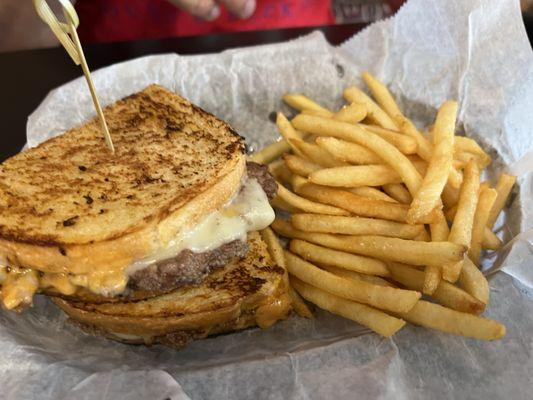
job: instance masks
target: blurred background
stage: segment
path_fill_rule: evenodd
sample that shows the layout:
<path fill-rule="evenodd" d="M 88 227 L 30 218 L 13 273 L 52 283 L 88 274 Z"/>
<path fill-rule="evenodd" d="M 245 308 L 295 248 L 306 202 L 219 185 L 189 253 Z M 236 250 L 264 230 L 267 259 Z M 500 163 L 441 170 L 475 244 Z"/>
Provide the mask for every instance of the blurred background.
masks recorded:
<path fill-rule="evenodd" d="M 94 43 L 204 35 L 223 32 L 250 31 L 259 30 L 372 22 L 390 16 L 400 8 L 404 0 L 78 0 L 73 2 L 81 19 L 79 33 L 83 43 Z M 31 0 L 0 0 L 0 52 L 58 46 L 48 27 L 37 18 Z M 533 0 L 521 0 L 522 8 L 527 28 L 530 35 L 533 16 Z M 58 0 L 47 0 L 52 9 L 58 10 Z"/>

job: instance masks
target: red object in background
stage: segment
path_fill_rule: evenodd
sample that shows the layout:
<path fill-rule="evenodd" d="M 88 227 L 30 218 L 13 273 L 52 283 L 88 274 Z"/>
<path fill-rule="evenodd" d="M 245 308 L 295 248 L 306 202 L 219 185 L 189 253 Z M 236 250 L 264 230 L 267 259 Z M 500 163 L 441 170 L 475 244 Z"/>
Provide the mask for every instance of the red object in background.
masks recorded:
<path fill-rule="evenodd" d="M 97 42 L 106 42 L 153 38 L 199 35 L 218 32 L 225 32 L 325 25 L 335 23 L 330 0 L 257 0 L 257 7 L 252 17 L 243 21 L 227 12 L 223 7 L 220 17 L 214 21 L 209 22 L 203 21 L 184 12 L 165 0 L 78 0 L 75 6 L 80 18 L 78 32 L 81 39 L 84 43 Z"/>

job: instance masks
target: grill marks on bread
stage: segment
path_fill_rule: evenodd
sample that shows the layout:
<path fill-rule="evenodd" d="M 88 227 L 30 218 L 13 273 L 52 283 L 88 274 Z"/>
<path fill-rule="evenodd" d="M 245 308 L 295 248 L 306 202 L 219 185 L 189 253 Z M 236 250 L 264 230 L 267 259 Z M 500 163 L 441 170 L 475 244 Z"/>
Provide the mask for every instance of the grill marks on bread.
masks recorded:
<path fill-rule="evenodd" d="M 113 239 L 142 228 L 146 222 L 164 218 L 168 212 L 174 211 L 220 179 L 221 175 L 227 172 L 233 160 L 237 162 L 244 152 L 243 140 L 227 124 L 175 94 L 157 85 L 153 85 L 140 92 L 127 97 L 103 110 L 117 151 L 114 157 L 108 152 L 97 120 L 93 120 L 84 125 L 17 155 L 0 165 L 0 236 L 8 240 L 51 245 L 92 243 L 96 241 Z"/>

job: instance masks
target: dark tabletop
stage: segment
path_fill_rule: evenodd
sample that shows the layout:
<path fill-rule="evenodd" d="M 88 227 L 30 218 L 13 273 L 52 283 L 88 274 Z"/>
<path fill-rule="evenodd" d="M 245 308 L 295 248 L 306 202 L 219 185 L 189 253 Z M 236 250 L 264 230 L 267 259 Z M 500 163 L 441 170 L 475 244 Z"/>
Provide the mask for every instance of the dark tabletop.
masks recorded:
<path fill-rule="evenodd" d="M 0 108 L 2 112 L 3 128 L 0 137 L 0 162 L 19 151 L 25 143 L 25 133 L 27 117 L 32 113 L 50 90 L 81 75 L 81 69 L 72 62 L 62 47 L 58 48 L 15 52 L 0 54 Z M 90 68 L 94 70 L 118 62 L 150 54 L 174 52 L 181 54 L 193 54 L 217 52 L 230 48 L 286 41 L 318 29 L 325 33 L 328 40 L 333 44 L 340 44 L 361 29 L 365 25 L 355 24 L 319 27 L 220 34 L 197 37 L 177 38 L 158 40 L 149 40 L 104 44 L 84 45 L 85 54 Z"/>

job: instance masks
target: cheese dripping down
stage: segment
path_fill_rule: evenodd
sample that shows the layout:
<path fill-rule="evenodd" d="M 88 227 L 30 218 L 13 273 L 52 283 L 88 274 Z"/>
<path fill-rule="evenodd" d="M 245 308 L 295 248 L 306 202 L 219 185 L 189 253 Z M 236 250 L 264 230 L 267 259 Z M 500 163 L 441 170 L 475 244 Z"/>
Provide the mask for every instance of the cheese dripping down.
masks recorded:
<path fill-rule="evenodd" d="M 220 209 L 209 214 L 192 229 L 183 234 L 176 237 L 165 246 L 158 249 L 151 255 L 142 259 L 134 261 L 131 265 L 121 270 L 107 271 L 96 271 L 91 274 L 80 274 L 76 275 L 47 273 L 39 273 L 31 269 L 17 268 L 10 268 L 0 265 L 0 299 L 6 309 L 15 309 L 30 304 L 33 294 L 41 289 L 52 288 L 57 292 L 66 295 L 73 295 L 78 287 L 85 288 L 97 294 L 105 296 L 114 296 L 123 293 L 126 289 L 129 277 L 133 273 L 149 266 L 154 263 L 175 257 L 183 250 L 188 249 L 194 252 L 203 252 L 215 249 L 234 240 L 245 240 L 248 232 L 264 229 L 274 220 L 275 215 L 266 195 L 261 186 L 255 179 L 247 179 L 235 197 L 227 204 Z"/>

